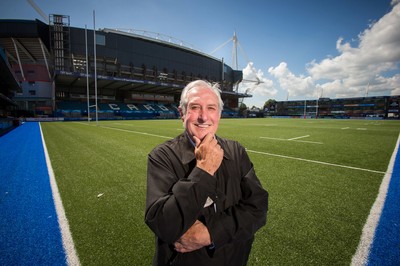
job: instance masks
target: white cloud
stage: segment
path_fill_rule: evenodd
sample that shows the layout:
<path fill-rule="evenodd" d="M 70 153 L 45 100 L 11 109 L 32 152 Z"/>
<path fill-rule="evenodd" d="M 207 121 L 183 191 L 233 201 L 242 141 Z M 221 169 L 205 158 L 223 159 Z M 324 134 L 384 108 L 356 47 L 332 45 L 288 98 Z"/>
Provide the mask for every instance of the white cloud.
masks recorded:
<path fill-rule="evenodd" d="M 249 94 L 253 95 L 253 97 L 247 100 L 245 100 L 246 102 L 250 101 L 252 106 L 253 105 L 258 107 L 262 107 L 267 99 L 268 98 L 272 98 L 276 95 L 278 91 L 275 87 L 273 81 L 265 77 L 263 72 L 259 68 L 258 70 L 254 67 L 252 62 L 249 62 L 243 70 L 243 80 L 240 84 L 239 91 L 243 93 L 245 92 Z"/>
<path fill-rule="evenodd" d="M 304 75 L 297 76 L 290 71 L 285 62 L 281 62 L 276 68 L 270 67 L 268 71 L 273 77 L 277 79 L 279 83 L 281 88 L 286 91 L 291 97 L 295 96 L 310 97 L 316 95 L 316 87 L 314 84 L 312 77 L 308 76 L 302 76 Z"/>
<path fill-rule="evenodd" d="M 270 75 L 276 79 L 281 89 L 285 91 L 291 98 L 295 97 L 303 99 L 309 97 L 330 97 L 334 98 L 339 97 L 357 97 L 364 96 L 368 91 L 368 95 L 385 95 L 389 94 L 396 95 L 400 95 L 400 76 L 399 72 L 400 52 L 400 0 L 392 0 L 393 9 L 376 22 L 372 24 L 358 36 L 358 46 L 354 47 L 349 42 L 345 42 L 343 38 L 339 38 L 336 43 L 336 48 L 338 52 L 337 56 L 328 57 L 319 62 L 313 61 L 307 64 L 307 69 L 309 76 L 305 76 L 301 75 L 297 76 L 291 72 L 285 62 L 280 63 L 277 67 L 270 67 L 268 71 Z"/>
<path fill-rule="evenodd" d="M 340 98 L 355 97 L 378 95 L 400 95 L 400 76 L 399 72 L 400 60 L 400 0 L 392 0 L 392 10 L 374 23 L 357 36 L 357 45 L 352 45 L 354 40 L 350 43 L 339 37 L 336 43 L 337 56 L 328 56 L 319 62 L 313 61 L 305 65 L 309 75 L 296 75 L 289 68 L 286 62 L 281 62 L 278 66 L 269 68 L 267 73 L 272 79 L 267 78 L 262 71 L 256 69 L 251 62 L 243 71 L 243 80 L 254 80 L 258 78 L 264 82 L 256 86 L 251 82 L 242 82 L 238 91 L 243 92 L 247 91 L 254 96 L 244 101 L 251 101 L 253 105 L 261 107 L 266 100 L 277 95 L 277 88 L 292 99 L 302 99 L 322 97 Z"/>
<path fill-rule="evenodd" d="M 324 95 L 332 97 L 348 97 L 364 95 L 367 88 L 369 93 L 383 94 L 389 92 L 392 94 L 398 94 L 400 87 L 399 77 L 390 76 L 390 72 L 398 70 L 400 58 L 400 8 L 399 1 L 392 1 L 395 5 L 391 11 L 359 35 L 358 38 L 359 43 L 358 47 L 352 47 L 350 43 L 346 42 L 341 38 L 338 39 L 336 46 L 339 55 L 332 58 L 327 58 L 318 63 L 314 61 L 308 65 L 308 72 L 315 83 L 319 82 L 319 87 L 324 88 Z"/>

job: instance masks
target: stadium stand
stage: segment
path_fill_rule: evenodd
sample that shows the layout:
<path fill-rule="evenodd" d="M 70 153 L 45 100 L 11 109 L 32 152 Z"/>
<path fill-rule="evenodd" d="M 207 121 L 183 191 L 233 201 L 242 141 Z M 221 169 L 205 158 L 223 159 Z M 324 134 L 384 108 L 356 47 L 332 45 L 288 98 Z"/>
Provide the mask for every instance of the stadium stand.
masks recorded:
<path fill-rule="evenodd" d="M 308 100 L 286 101 L 276 102 L 273 111 L 269 110 L 268 115 L 295 117 L 328 118 L 340 118 L 344 119 L 349 118 L 380 119 L 399 119 L 400 109 L 400 96 L 394 96 L 365 97 L 351 98 L 341 98 L 335 99 L 325 98 L 321 98 L 317 100 Z"/>
<path fill-rule="evenodd" d="M 182 88 L 189 82 L 198 79 L 205 79 L 211 82 L 218 82 L 221 86 L 223 99 L 227 109 L 224 115 L 230 117 L 237 113 L 239 99 L 250 95 L 236 92 L 237 85 L 242 81 L 242 71 L 234 70 L 219 59 L 186 46 L 140 34 L 106 28 L 96 30 L 96 40 L 93 39 L 94 31 L 70 26 L 69 16 L 51 14 L 48 25 L 39 20 L 0 20 L 0 46 L 4 47 L 5 61 L 9 63 L 11 71 L 21 85 L 21 90 L 14 89 L 10 91 L 18 109 L 30 111 L 32 116 L 51 117 L 61 117 L 67 120 L 86 120 L 88 113 L 87 100 L 89 96 L 91 106 L 97 104 L 98 119 L 178 118 L 178 113 L 176 108 Z M 136 106 L 138 110 L 130 108 L 128 104 Z M 92 107 L 89 114 L 97 110 Z"/>
<path fill-rule="evenodd" d="M 98 114 L 101 119 L 149 119 L 153 118 L 166 119 L 174 119 L 179 117 L 178 109 L 175 105 L 169 104 L 143 103 L 142 104 L 136 103 L 100 103 L 98 106 Z M 64 117 L 65 120 L 81 120 L 82 118 L 87 119 L 87 103 L 76 101 L 64 101 L 59 103 L 55 113 L 59 117 Z M 95 110 L 92 106 L 90 114 L 92 118 L 95 116 Z M 92 102 L 89 104 L 93 106 Z"/>
<path fill-rule="evenodd" d="M 48 24 L 35 20 L 0 20 L 1 68 L 7 77 L 3 78 L 7 84 L 1 83 L 0 101 L 2 110 L 15 108 L 16 113 L 26 116 L 61 118 L 67 120 L 86 120 L 88 115 L 87 99 L 90 99 L 90 107 L 98 103 L 98 119 L 157 119 L 176 118 L 180 116 L 176 109 L 182 89 L 188 82 L 198 79 L 205 79 L 211 82 L 218 82 L 221 86 L 224 104 L 223 117 L 237 117 L 239 113 L 239 104 L 243 99 L 252 95 L 237 92 L 237 85 L 243 80 L 243 73 L 228 66 L 223 61 L 189 47 L 146 35 L 107 28 L 96 30 L 96 41 L 93 31 L 70 26 L 69 16 L 52 14 Z M 251 117 L 273 116 L 278 117 L 359 118 L 372 119 L 399 119 L 400 96 L 383 96 L 340 99 L 321 98 L 317 100 L 281 101 L 258 112 L 249 111 L 246 116 Z M 96 110 L 93 106 L 88 113 L 93 117 Z M 138 107 L 138 110 L 127 108 L 124 104 Z"/>
<path fill-rule="evenodd" d="M 20 115 L 17 112 L 17 104 L 11 98 L 12 91 L 17 91 L 18 93 L 21 89 L 18 83 L 9 63 L 4 49 L 0 46 L 0 136 L 6 133 L 15 127 L 19 125 L 19 122 L 16 118 Z"/>

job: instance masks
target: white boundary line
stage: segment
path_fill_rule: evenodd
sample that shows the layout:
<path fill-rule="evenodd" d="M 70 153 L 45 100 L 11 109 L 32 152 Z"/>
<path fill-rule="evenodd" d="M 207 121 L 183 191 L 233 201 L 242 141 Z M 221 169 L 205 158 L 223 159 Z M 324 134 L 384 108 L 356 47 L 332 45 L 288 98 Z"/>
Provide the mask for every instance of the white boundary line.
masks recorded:
<path fill-rule="evenodd" d="M 318 161 L 300 158 L 282 155 L 275 154 L 264 152 L 257 151 L 245 149 L 249 152 L 253 153 L 266 155 L 283 158 L 302 161 L 313 163 L 314 163 L 331 166 L 344 168 L 356 170 L 369 172 L 381 174 L 384 174 L 385 172 L 368 169 L 361 168 L 343 165 L 336 164 Z"/>
<path fill-rule="evenodd" d="M 371 246 L 375 235 L 376 228 L 378 224 L 386 198 L 388 189 L 392 175 L 393 170 L 396 157 L 399 148 L 400 140 L 400 134 L 390 160 L 387 171 L 384 177 L 380 186 L 378 195 L 371 209 L 368 217 L 366 223 L 363 228 L 362 233 L 358 247 L 355 254 L 353 255 L 351 265 L 355 266 L 358 265 L 365 265 L 367 264 Z"/>
<path fill-rule="evenodd" d="M 53 198 L 55 205 L 58 220 L 60 228 L 64 251 L 65 251 L 66 255 L 67 264 L 69 265 L 76 266 L 80 265 L 79 257 L 78 256 L 74 244 L 70 230 L 69 225 L 62 202 L 59 192 L 54 173 L 49 156 L 47 148 L 45 142 L 40 122 L 39 124 L 40 130 L 45 156 L 47 166 L 49 175 Z"/>

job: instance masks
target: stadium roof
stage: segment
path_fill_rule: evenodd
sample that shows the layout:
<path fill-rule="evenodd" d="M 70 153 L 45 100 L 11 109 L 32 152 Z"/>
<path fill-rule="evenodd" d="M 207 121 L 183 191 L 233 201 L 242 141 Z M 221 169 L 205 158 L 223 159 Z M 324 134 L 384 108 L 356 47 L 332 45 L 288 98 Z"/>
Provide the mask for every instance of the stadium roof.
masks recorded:
<path fill-rule="evenodd" d="M 196 53 L 215 60 L 221 61 L 222 60 L 211 55 L 203 52 L 195 48 L 190 44 L 181 40 L 176 39 L 176 38 L 158 33 L 148 31 L 131 29 L 127 30 L 119 29 L 115 29 L 105 28 L 100 30 L 107 33 L 111 32 L 112 33 L 133 37 L 163 44 Z"/>
<path fill-rule="evenodd" d="M 97 85 L 98 89 L 104 88 L 113 89 L 118 89 L 127 90 L 135 92 L 157 93 L 164 94 L 174 94 L 179 93 L 183 89 L 182 85 L 161 82 L 157 82 L 146 80 L 135 79 L 115 77 L 109 76 L 97 75 Z M 68 86 L 69 87 L 74 86 L 81 87 L 85 87 L 87 83 L 87 76 L 89 79 L 89 84 L 92 88 L 94 85 L 94 75 L 92 74 L 87 75 L 83 73 L 78 72 L 56 71 L 55 80 L 58 85 Z"/>
<path fill-rule="evenodd" d="M 111 89 L 126 90 L 139 93 L 150 93 L 174 95 L 180 94 L 185 85 L 163 82 L 159 82 L 146 80 L 125 78 L 97 75 L 97 88 L 100 89 L 104 88 Z M 79 72 L 56 71 L 55 80 L 58 85 L 70 87 L 74 86 L 81 87 L 87 86 L 87 76 L 89 79 L 89 85 L 92 89 L 94 85 L 94 75 L 92 74 L 87 75 Z M 222 95 L 226 97 L 231 97 L 235 98 L 240 97 L 253 97 L 249 94 L 226 91 L 222 91 Z"/>

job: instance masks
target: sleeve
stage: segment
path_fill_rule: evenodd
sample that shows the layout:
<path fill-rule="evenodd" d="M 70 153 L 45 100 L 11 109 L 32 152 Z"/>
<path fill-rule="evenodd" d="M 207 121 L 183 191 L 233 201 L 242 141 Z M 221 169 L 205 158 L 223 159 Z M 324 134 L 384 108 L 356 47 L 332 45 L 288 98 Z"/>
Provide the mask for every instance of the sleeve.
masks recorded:
<path fill-rule="evenodd" d="M 253 238 L 256 231 L 262 227 L 266 223 L 268 207 L 268 193 L 262 186 L 254 170 L 254 168 L 245 150 L 242 146 L 239 146 L 240 161 L 239 161 L 241 177 L 240 184 L 241 197 L 237 204 L 231 206 L 220 212 L 208 217 L 206 221 L 206 225 L 210 233 L 213 242 L 216 248 L 220 247 L 230 242 L 247 240 Z"/>
<path fill-rule="evenodd" d="M 171 244 L 180 238 L 193 224 L 196 220 L 205 203 L 208 196 L 216 186 L 216 182 L 215 178 L 199 168 L 194 167 L 187 177 L 179 177 L 177 171 L 175 164 L 180 163 L 180 161 L 174 162 L 172 158 L 177 158 L 167 149 L 159 149 L 152 150 L 148 157 L 146 206 L 145 221 L 150 228 L 162 241 Z"/>

